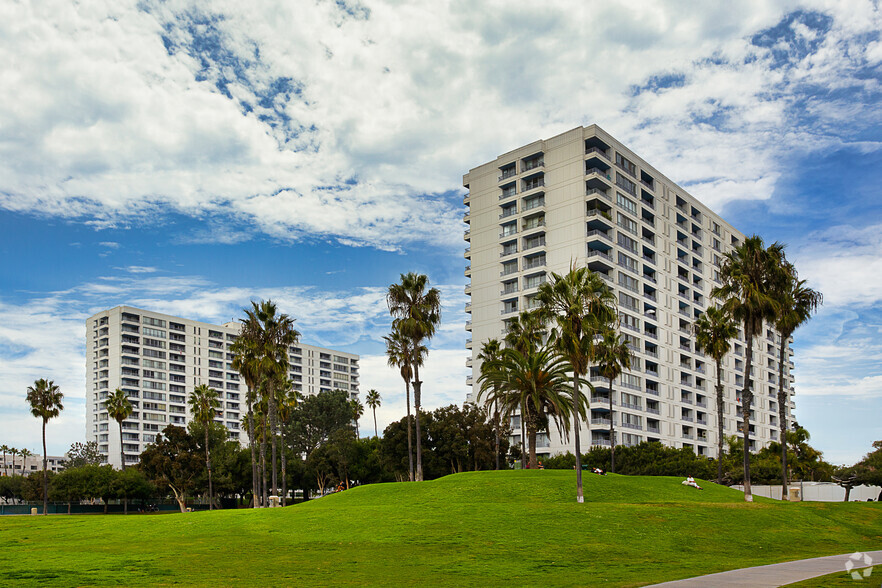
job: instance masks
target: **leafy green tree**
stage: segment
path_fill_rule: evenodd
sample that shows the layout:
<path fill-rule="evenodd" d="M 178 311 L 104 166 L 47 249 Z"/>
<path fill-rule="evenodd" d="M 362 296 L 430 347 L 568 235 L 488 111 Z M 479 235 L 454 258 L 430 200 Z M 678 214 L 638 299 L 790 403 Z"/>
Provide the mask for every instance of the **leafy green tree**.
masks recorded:
<path fill-rule="evenodd" d="M 723 301 L 723 308 L 737 321 L 741 322 L 746 343 L 746 351 L 743 390 L 741 396 L 742 414 L 743 458 L 745 501 L 752 501 L 750 473 L 750 407 L 754 396 L 751 386 L 752 357 L 754 338 L 761 333 L 764 321 L 773 321 L 780 306 L 773 295 L 780 277 L 779 260 L 783 258 L 783 245 L 775 242 L 767 250 L 761 236 L 750 236 L 733 251 L 726 254 L 720 273 L 722 285 L 713 289 L 712 296 Z"/>
<path fill-rule="evenodd" d="M 118 423 L 120 451 L 121 469 L 125 470 L 126 466 L 125 459 L 123 437 L 123 421 L 131 416 L 133 412 L 133 407 L 124 390 L 117 388 L 114 392 L 110 393 L 104 403 L 109 416 Z"/>
<path fill-rule="evenodd" d="M 152 483 L 161 488 L 167 487 L 172 491 L 181 511 L 185 512 L 187 494 L 193 490 L 196 480 L 203 468 L 203 462 L 199 454 L 196 442 L 183 428 L 169 425 L 157 436 L 156 441 L 145 449 L 140 455 L 140 469 Z"/>
<path fill-rule="evenodd" d="M 70 448 L 67 453 L 67 460 L 64 464 L 64 469 L 69 469 L 78 468 L 87 465 L 97 465 L 102 463 L 103 459 L 98 449 L 98 445 L 96 441 L 89 441 L 84 443 L 78 442 L 72 443 Z"/>
<path fill-rule="evenodd" d="M 613 405 L 614 387 L 614 380 L 626 369 L 630 369 L 631 361 L 631 350 L 616 330 L 609 328 L 602 331 L 601 340 L 595 345 L 595 356 L 600 374 L 604 376 L 609 382 L 610 440 L 610 470 L 613 474 L 616 470 L 615 461 L 615 451 L 616 445 L 615 438 Z"/>
<path fill-rule="evenodd" d="M 42 420 L 43 464 L 43 487 L 42 491 L 43 503 L 43 514 L 47 515 L 48 503 L 48 487 L 49 481 L 47 465 L 46 434 L 46 425 L 49 420 L 58 416 L 63 409 L 63 395 L 58 386 L 52 380 L 38 379 L 33 386 L 28 387 L 26 398 L 31 408 L 31 415 Z"/>
<path fill-rule="evenodd" d="M 130 468 L 123 471 L 115 472 L 111 482 L 112 486 L 111 491 L 118 496 L 123 498 L 124 508 L 124 514 L 128 514 L 128 503 L 130 499 L 144 499 L 148 498 L 154 494 L 156 490 L 154 486 L 149 482 L 143 472 L 137 468 Z"/>
<path fill-rule="evenodd" d="M 378 431 L 376 417 L 376 409 L 381 406 L 381 395 L 376 389 L 372 389 L 368 391 L 366 398 L 366 403 L 368 407 L 370 407 L 373 413 L 373 418 L 375 426 L 375 437 L 378 437 Z"/>
<path fill-rule="evenodd" d="M 731 340 L 737 336 L 737 329 L 735 323 L 725 310 L 712 306 L 699 316 L 693 324 L 693 330 L 695 337 L 696 348 L 714 359 L 716 369 L 717 381 L 715 389 L 716 393 L 717 426 L 718 430 L 717 475 L 717 483 L 722 485 L 723 473 L 724 431 L 724 391 L 722 381 L 722 360 L 731 348 Z"/>
<path fill-rule="evenodd" d="M 67 514 L 71 514 L 72 502 L 79 501 L 84 497 L 85 483 L 82 466 L 73 468 L 67 467 L 56 475 L 53 480 L 49 490 L 49 496 L 54 500 L 66 502 L 68 506 Z"/>
<path fill-rule="evenodd" d="M 783 439 L 789 430 L 787 415 L 788 396 L 784 388 L 784 365 L 788 358 L 787 352 L 789 339 L 798 327 L 807 322 L 823 301 L 822 294 L 806 286 L 806 281 L 798 279 L 794 267 L 783 258 L 779 262 L 779 272 L 783 274 L 780 281 L 780 285 L 775 294 L 778 304 L 775 326 L 781 337 L 778 365 L 778 390 L 777 394 L 780 430 Z M 781 476 L 783 488 L 783 496 L 787 496 L 787 457 L 786 444 L 781 443 Z"/>
<path fill-rule="evenodd" d="M 616 304 L 613 293 L 600 277 L 585 267 L 572 267 L 564 277 L 552 272 L 550 280 L 540 286 L 536 299 L 541 303 L 544 314 L 553 319 L 557 327 L 552 336 L 556 350 L 569 362 L 573 370 L 572 378 L 575 457 L 577 468 L 577 502 L 583 502 L 580 437 L 581 421 L 585 414 L 584 407 L 588 402 L 580 391 L 580 384 L 595 356 L 594 339 L 604 326 L 615 321 Z"/>
<path fill-rule="evenodd" d="M 487 393 L 489 402 L 498 402 L 504 412 L 522 407 L 529 441 L 530 468 L 538 467 L 536 452 L 536 436 L 539 429 L 549 419 L 553 420 L 560 431 L 569 433 L 569 417 L 579 410 L 578 400 L 574 403 L 573 391 L 567 373 L 573 370 L 566 360 L 556 354 L 548 344 L 536 350 L 525 354 L 514 348 L 507 348 L 503 350 L 500 358 L 486 374 L 482 374 L 479 380 L 480 387 L 479 400 Z"/>
<path fill-rule="evenodd" d="M 217 415 L 217 411 L 220 406 L 219 396 L 217 391 L 205 384 L 200 384 L 190 393 L 188 401 L 195 421 L 201 424 L 204 429 L 205 441 L 205 465 L 208 477 L 209 510 L 213 509 L 212 473 L 209 440 L 209 426 L 214 420 Z"/>
<path fill-rule="evenodd" d="M 56 473 L 52 471 L 47 471 L 44 479 L 43 473 L 34 472 L 28 475 L 22 476 L 21 495 L 24 500 L 28 502 L 38 502 L 42 501 L 44 504 L 44 514 L 47 514 L 48 497 L 48 493 L 50 485 L 54 480 Z"/>
<path fill-rule="evenodd" d="M 388 286 L 387 301 L 390 313 L 395 320 L 395 328 L 401 332 L 403 336 L 411 340 L 413 349 L 421 349 L 423 342 L 432 339 L 441 319 L 441 300 L 440 291 L 436 288 L 428 288 L 428 276 L 411 272 L 401 275 L 401 282 Z M 412 365 L 413 371 L 414 405 L 416 441 L 416 481 L 423 481 L 420 423 L 420 414 L 422 383 L 419 376 L 420 362 L 414 361 Z"/>
<path fill-rule="evenodd" d="M 0 479 L 0 496 L 7 504 L 11 500 L 21 498 L 22 483 L 23 477 L 21 476 L 2 476 Z"/>

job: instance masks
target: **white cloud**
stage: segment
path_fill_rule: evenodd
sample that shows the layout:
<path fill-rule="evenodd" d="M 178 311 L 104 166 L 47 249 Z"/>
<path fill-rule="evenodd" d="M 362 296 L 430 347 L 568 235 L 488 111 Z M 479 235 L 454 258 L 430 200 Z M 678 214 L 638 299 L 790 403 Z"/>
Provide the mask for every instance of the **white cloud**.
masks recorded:
<path fill-rule="evenodd" d="M 328 238 L 395 251 L 413 240 L 454 247 L 461 243 L 458 202 L 435 195 L 457 189 L 462 172 L 510 148 L 585 123 L 598 122 L 714 207 L 737 198 L 768 198 L 789 154 L 838 144 L 841 124 L 879 121 L 873 99 L 861 104 L 857 95 L 847 108 L 826 108 L 809 97 L 797 108 L 814 116 L 812 126 L 793 124 L 792 110 L 810 87 L 856 87 L 868 97 L 879 91 L 876 78 L 854 74 L 860 67 L 877 62 L 878 43 L 867 45 L 862 35 L 880 29 L 880 15 L 870 0 L 850 2 L 846 11 L 837 2 L 749 2 L 736 12 L 724 5 L 684 9 L 680 3 L 657 1 L 638 9 L 620 1 L 577 8 L 565 1 L 519 6 L 503 3 L 370 2 L 350 16 L 339 3 L 138 2 L 96 1 L 86 5 L 50 0 L 39 5 L 5 3 L 0 14 L 0 82 L 15 89 L 0 106 L 0 207 L 82 219 L 98 228 L 153 221 L 169 210 L 219 221 L 189 238 L 193 242 L 240 243 L 258 230 L 279 239 Z M 797 21 L 790 27 L 793 43 L 815 44 L 804 57 L 787 48 L 791 60 L 777 68 L 773 50 L 750 45 L 750 36 L 779 22 L 785 13 L 799 7 L 823 11 L 834 20 L 826 34 Z M 633 91 L 664 72 L 681 76 L 682 86 Z M 252 228 L 224 229 L 223 218 L 247 222 Z"/>

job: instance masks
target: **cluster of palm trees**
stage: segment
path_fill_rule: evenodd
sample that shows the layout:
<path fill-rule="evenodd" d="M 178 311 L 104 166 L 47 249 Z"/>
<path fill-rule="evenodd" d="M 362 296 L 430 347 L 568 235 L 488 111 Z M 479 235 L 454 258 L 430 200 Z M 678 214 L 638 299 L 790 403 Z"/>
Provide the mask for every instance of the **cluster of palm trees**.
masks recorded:
<path fill-rule="evenodd" d="M 740 324 L 746 348 L 744 386 L 740 393 L 744 453 L 743 458 L 745 500 L 752 501 L 750 482 L 750 409 L 754 396 L 751 377 L 753 358 L 754 339 L 761 334 L 764 326 L 773 327 L 781 337 L 778 362 L 777 399 L 781 449 L 783 495 L 786 496 L 787 479 L 786 434 L 789 429 L 787 417 L 788 395 L 784 387 L 783 367 L 786 360 L 789 339 L 797 328 L 806 322 L 822 303 L 822 294 L 808 287 L 805 280 L 800 280 L 795 267 L 785 256 L 784 245 L 776 242 L 766 247 L 760 236 L 752 236 L 726 255 L 720 269 L 721 285 L 710 294 L 719 301 L 719 306 L 709 308 L 693 325 L 697 347 L 714 359 L 717 370 L 716 402 L 718 417 L 718 457 L 723 457 L 723 419 L 724 409 L 721 365 Z M 721 459 L 718 459 L 718 482 L 722 479 Z"/>
<path fill-rule="evenodd" d="M 503 343 L 493 338 L 484 342 L 479 357 L 481 361 L 478 400 L 484 400 L 490 407 L 498 437 L 500 419 L 507 419 L 516 413 L 520 413 L 522 454 L 529 454 L 530 468 L 537 468 L 536 444 L 538 432 L 553 423 L 565 438 L 573 431 L 577 478 L 577 501 L 583 503 L 580 428 L 587 415 L 589 401 L 582 389 L 595 390 L 587 376 L 592 365 L 597 366 L 597 374 L 610 381 L 610 445 L 615 447 L 615 433 L 612 415 L 613 380 L 630 365 L 631 351 L 620 335 L 616 300 L 612 291 L 600 277 L 585 267 L 573 267 L 566 275 L 552 273 L 550 279 L 539 287 L 535 308 L 521 313 L 509 323 Z"/>
<path fill-rule="evenodd" d="M 3 476 L 7 476 L 15 474 L 16 457 L 22 457 L 22 470 L 24 470 L 24 464 L 27 458 L 34 455 L 29 449 L 20 449 L 3 444 L 4 445 L 0 445 L 0 452 L 3 456 Z M 6 457 L 8 455 L 12 456 L 11 464 L 7 464 Z"/>
<path fill-rule="evenodd" d="M 423 481 L 420 415 L 422 387 L 419 372 L 428 354 L 428 349 L 425 344 L 433 337 L 441 319 L 441 298 L 439 289 L 428 287 L 429 283 L 426 275 L 411 272 L 400 276 L 402 281 L 388 286 L 386 300 L 393 320 L 390 334 L 384 337 L 389 365 L 398 368 L 406 388 L 408 455 L 409 481 Z M 411 386 L 414 394 L 414 417 L 412 421 L 410 397 Z M 414 464 L 413 436 L 416 436 L 416 459 Z"/>
<path fill-rule="evenodd" d="M 252 468 L 254 508 L 269 506 L 269 496 L 281 493 L 283 505 L 287 492 L 283 430 L 299 397 L 287 375 L 289 367 L 288 348 L 299 341 L 300 334 L 294 327 L 294 319 L 285 314 L 279 314 L 276 303 L 269 301 L 252 302 L 252 307 L 244 311 L 240 333 L 232 346 L 233 366 L 240 374 L 246 385 L 247 416 L 242 421 L 248 434 Z M 201 420 L 194 407 L 203 406 L 202 417 L 207 417 L 218 408 L 208 398 L 191 396 L 190 402 L 197 420 Z M 282 445 L 281 457 L 282 487 L 278 483 L 278 458 L 280 441 Z M 267 465 L 267 443 L 270 447 L 270 466 Z M 210 458 L 206 452 L 206 464 L 210 474 Z"/>

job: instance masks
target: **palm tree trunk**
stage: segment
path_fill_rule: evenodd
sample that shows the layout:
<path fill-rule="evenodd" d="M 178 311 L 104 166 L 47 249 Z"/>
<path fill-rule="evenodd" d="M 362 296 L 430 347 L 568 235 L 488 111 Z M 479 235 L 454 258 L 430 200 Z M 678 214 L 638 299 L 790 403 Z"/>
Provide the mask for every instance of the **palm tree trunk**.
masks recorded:
<path fill-rule="evenodd" d="M 121 466 L 121 470 L 125 472 L 125 459 L 123 443 L 123 434 L 122 421 L 118 421 L 119 432 L 120 440 L 120 448 Z"/>
<path fill-rule="evenodd" d="M 741 401 L 742 405 L 743 432 L 743 462 L 744 478 L 743 482 L 745 498 L 745 502 L 753 502 L 750 480 L 750 459 L 749 436 L 750 414 L 750 402 L 752 393 L 750 389 L 753 343 L 753 336 L 752 332 L 748 332 L 749 322 L 745 318 L 744 325 L 744 331 L 747 338 L 746 345 L 746 356 L 745 365 L 744 384 Z"/>
<path fill-rule="evenodd" d="M 212 476 L 209 446 L 209 439 L 208 428 L 210 423 L 205 423 L 205 443 L 206 465 L 208 474 L 209 504 L 209 510 L 213 510 L 213 497 Z"/>
<path fill-rule="evenodd" d="M 266 422 L 267 418 L 265 414 L 262 419 L 262 426 L 260 448 L 260 463 L 262 487 L 262 499 L 261 503 L 264 508 L 268 506 L 267 476 L 266 463 L 266 439 L 267 433 Z"/>
<path fill-rule="evenodd" d="M 786 341 L 789 335 L 785 339 L 785 334 L 782 333 L 778 371 L 778 401 L 780 440 L 781 446 L 782 480 L 782 500 L 788 500 L 787 479 L 787 440 L 786 438 L 788 429 L 786 405 L 787 400 L 784 389 L 783 371 L 786 351 Z"/>
<path fill-rule="evenodd" d="M 529 451 L 530 469 L 538 469 L 538 460 L 536 454 L 536 446 L 537 428 L 533 418 L 531 417 L 528 427 L 529 445 Z"/>
<path fill-rule="evenodd" d="M 272 379 L 268 385 L 269 396 L 268 397 L 268 405 L 271 446 L 272 468 L 272 495 L 278 495 L 277 472 L 277 423 L 276 404 L 274 394 Z"/>
<path fill-rule="evenodd" d="M 521 466 L 524 470 L 528 465 L 527 459 L 528 457 L 527 443 L 526 424 L 526 404 L 522 402 L 521 407 L 520 421 L 521 425 Z"/>
<path fill-rule="evenodd" d="M 500 459 L 499 452 L 500 440 L 499 421 L 498 402 L 494 399 L 494 425 L 495 447 L 495 468 L 498 472 L 500 468 Z M 477 470 L 477 460 L 474 468 Z"/>
<path fill-rule="evenodd" d="M 282 488 L 281 502 L 282 506 L 286 506 L 287 490 L 286 461 L 286 446 L 284 434 L 281 437 L 282 444 L 281 445 L 281 466 Z"/>
<path fill-rule="evenodd" d="M 615 438 L 613 404 L 613 397 L 614 393 L 613 384 L 613 378 L 610 378 L 609 402 L 610 420 L 610 424 L 609 428 L 610 436 L 611 461 L 610 472 L 615 474 L 615 447 L 616 445 Z"/>
<path fill-rule="evenodd" d="M 43 449 L 43 515 L 48 515 L 48 483 L 47 460 L 46 437 L 46 419 L 43 419 L 42 435 Z"/>
<path fill-rule="evenodd" d="M 717 359 L 716 364 L 717 380 L 716 391 L 718 426 L 718 452 L 717 475 L 717 483 L 722 485 L 723 467 L 724 435 L 724 404 L 723 387 L 721 381 L 721 360 Z"/>
<path fill-rule="evenodd" d="M 410 407 L 410 381 L 406 379 L 406 393 L 407 415 L 407 427 L 408 449 L 409 479 L 412 483 L 414 480 L 414 469 L 412 443 L 412 425 Z"/>
<path fill-rule="evenodd" d="M 421 446 L 420 415 L 421 387 L 422 381 L 419 380 L 419 366 L 414 364 L 414 401 L 416 448 L 416 477 L 417 481 L 423 481 Z"/>
<path fill-rule="evenodd" d="M 255 445 L 254 424 L 252 403 L 250 400 L 251 392 L 250 387 L 248 391 L 249 396 L 248 407 L 248 417 L 249 429 L 248 434 L 251 453 L 252 481 L 253 504 L 253 508 L 258 508 L 259 483 L 257 458 Z"/>
<path fill-rule="evenodd" d="M 574 420 L 574 442 L 577 490 L 577 503 L 584 503 L 581 461 L 580 440 L 581 419 L 580 419 L 578 402 L 579 396 L 579 376 L 574 370 L 573 381 L 573 398 Z M 498 442 L 498 434 L 497 436 L 497 444 Z"/>
<path fill-rule="evenodd" d="M 374 422 L 375 424 L 375 438 L 378 438 L 378 433 L 376 417 L 376 409 L 374 406 L 372 409 Z"/>

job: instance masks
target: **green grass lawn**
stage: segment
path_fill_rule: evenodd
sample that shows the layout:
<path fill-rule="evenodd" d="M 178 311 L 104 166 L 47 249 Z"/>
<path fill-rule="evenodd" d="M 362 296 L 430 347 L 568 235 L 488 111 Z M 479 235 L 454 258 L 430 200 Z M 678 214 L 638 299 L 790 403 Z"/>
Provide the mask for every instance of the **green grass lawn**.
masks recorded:
<path fill-rule="evenodd" d="M 878 575 L 878 568 L 870 572 L 870 577 L 857 580 L 848 573 L 843 571 L 787 585 L 787 588 L 840 588 L 844 587 L 857 588 L 875 588 L 880 582 Z M 862 575 L 868 568 L 856 568 L 852 570 Z M 875 570 L 876 575 L 872 574 Z"/>
<path fill-rule="evenodd" d="M 574 471 L 524 471 L 462 473 L 426 483 L 369 485 L 285 509 L 221 511 L 169 515 L 0 517 L 0 585 L 255 585 L 450 585 L 455 586 L 532 585 L 582 585 L 635 586 L 743 567 L 818 556 L 882 548 L 882 505 L 875 503 L 782 503 L 760 498 L 746 505 L 740 492 L 705 482 L 703 492 L 680 485 L 681 478 L 585 475 L 586 504 L 576 504 Z"/>

